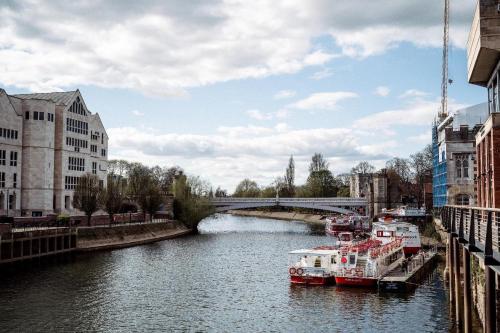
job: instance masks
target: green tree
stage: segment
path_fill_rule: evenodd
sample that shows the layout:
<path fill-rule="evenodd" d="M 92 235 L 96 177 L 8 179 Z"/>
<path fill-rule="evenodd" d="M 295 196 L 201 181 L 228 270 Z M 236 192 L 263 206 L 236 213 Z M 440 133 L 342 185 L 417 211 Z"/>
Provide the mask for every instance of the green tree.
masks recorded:
<path fill-rule="evenodd" d="M 118 213 L 121 209 L 124 198 L 121 185 L 121 179 L 116 174 L 110 173 L 107 178 L 107 184 L 105 188 L 101 191 L 99 199 L 99 205 L 102 209 L 108 213 L 109 217 L 109 224 L 111 225 L 114 220 L 114 214 Z"/>
<path fill-rule="evenodd" d="M 272 185 L 270 185 L 263 188 L 260 193 L 260 197 L 265 198 L 272 198 L 276 197 L 276 187 Z"/>
<path fill-rule="evenodd" d="M 158 185 L 153 181 L 151 181 L 146 184 L 142 190 L 140 195 L 137 200 L 144 214 L 149 213 L 150 215 L 150 221 L 152 221 L 154 215 L 158 210 L 163 200 L 161 191 Z"/>
<path fill-rule="evenodd" d="M 202 184 L 198 184 L 200 180 L 196 177 L 188 179 L 183 173 L 175 179 L 173 187 L 174 199 L 174 214 L 175 218 L 192 230 L 197 232 L 197 226 L 200 221 L 214 212 L 213 206 L 208 198 L 201 195 L 204 191 L 193 191 L 192 188 L 201 188 L 205 186 Z"/>
<path fill-rule="evenodd" d="M 295 165 L 294 160 L 292 155 L 289 160 L 288 166 L 285 172 L 284 181 L 283 179 L 284 184 L 284 188 L 282 189 L 282 193 L 280 193 L 280 196 L 287 197 L 294 197 L 295 195 Z"/>
<path fill-rule="evenodd" d="M 74 191 L 73 200 L 73 206 L 78 209 L 84 212 L 87 218 L 87 225 L 90 226 L 91 217 L 93 213 L 97 211 L 99 207 L 99 200 L 100 194 L 102 190 L 99 184 L 99 178 L 95 175 L 88 173 L 79 178 L 79 180 Z"/>
<path fill-rule="evenodd" d="M 234 197 L 259 197 L 260 193 L 260 190 L 256 182 L 247 178 L 243 180 L 237 185 L 235 192 L 233 194 Z"/>
<path fill-rule="evenodd" d="M 309 195 L 312 197 L 336 197 L 338 189 L 337 183 L 335 179 L 330 171 L 326 169 L 323 170 L 311 172 L 307 180 L 306 184 L 308 188 Z"/>

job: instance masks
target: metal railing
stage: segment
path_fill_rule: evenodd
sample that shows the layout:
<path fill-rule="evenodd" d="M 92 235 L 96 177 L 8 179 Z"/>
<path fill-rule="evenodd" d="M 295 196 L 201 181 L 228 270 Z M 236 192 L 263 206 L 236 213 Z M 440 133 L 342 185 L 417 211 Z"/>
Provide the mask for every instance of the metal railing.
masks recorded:
<path fill-rule="evenodd" d="M 492 208 L 475 207 L 451 205 L 446 205 L 441 212 L 442 224 L 448 232 L 456 235 L 461 240 L 465 242 L 470 246 L 476 248 L 485 254 L 486 257 L 495 258 L 500 261 L 500 209 Z"/>
<path fill-rule="evenodd" d="M 211 199 L 214 204 L 220 203 L 251 202 L 271 203 L 278 202 L 286 203 L 287 202 L 312 202 L 331 203 L 335 203 L 352 205 L 356 204 L 365 205 L 367 204 L 367 199 L 361 198 L 340 197 L 318 198 L 251 198 L 229 197 L 219 197 Z"/>

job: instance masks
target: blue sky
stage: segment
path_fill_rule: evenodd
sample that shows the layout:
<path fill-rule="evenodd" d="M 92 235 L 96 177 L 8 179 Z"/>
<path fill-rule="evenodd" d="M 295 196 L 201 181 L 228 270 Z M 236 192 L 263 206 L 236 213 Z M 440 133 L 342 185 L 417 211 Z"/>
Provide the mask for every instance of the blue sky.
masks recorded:
<path fill-rule="evenodd" d="M 109 156 L 165 166 L 177 165 L 231 191 L 240 180 L 246 177 L 254 179 L 262 186 L 270 183 L 284 172 L 289 155 L 293 153 L 297 164 L 297 183 L 303 182 L 307 176 L 307 165 L 312 154 L 319 151 L 327 157 L 333 174 L 346 172 L 359 161 L 367 160 L 381 168 L 390 157 L 410 155 L 430 142 L 430 125 L 439 108 L 441 76 L 442 4 L 438 1 L 383 1 L 375 4 L 356 0 L 349 3 L 276 1 L 239 2 L 235 1 L 192 1 L 148 1 L 141 5 L 131 2 L 105 2 L 45 3 L 9 1 L 0 6 L 0 85 L 12 94 L 31 91 L 42 92 L 80 89 L 90 110 L 100 114 L 110 137 Z M 463 0 L 452 3 L 451 29 L 450 76 L 454 82 L 449 88 L 450 110 L 486 101 L 486 89 L 467 84 L 465 45 L 474 7 L 473 1 Z"/>

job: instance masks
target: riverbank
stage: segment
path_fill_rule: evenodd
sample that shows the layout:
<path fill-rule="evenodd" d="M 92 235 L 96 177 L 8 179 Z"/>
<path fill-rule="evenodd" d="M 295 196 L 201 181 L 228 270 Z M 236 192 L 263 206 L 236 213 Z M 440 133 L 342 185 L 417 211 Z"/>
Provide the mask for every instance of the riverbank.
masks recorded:
<path fill-rule="evenodd" d="M 268 218 L 289 221 L 299 221 L 307 223 L 316 226 L 320 226 L 324 227 L 326 222 L 323 215 L 312 214 L 308 214 L 293 212 L 282 212 L 260 211 L 234 210 L 229 210 L 227 213 L 232 215 L 241 216 L 257 217 L 264 218 Z"/>
<path fill-rule="evenodd" d="M 170 222 L 150 223 L 127 225 L 122 225 L 110 227 L 79 228 L 77 241 L 76 252 L 82 252 L 97 251 L 115 249 L 128 247 L 146 244 L 183 236 L 194 232 L 175 221 L 168 221 Z"/>

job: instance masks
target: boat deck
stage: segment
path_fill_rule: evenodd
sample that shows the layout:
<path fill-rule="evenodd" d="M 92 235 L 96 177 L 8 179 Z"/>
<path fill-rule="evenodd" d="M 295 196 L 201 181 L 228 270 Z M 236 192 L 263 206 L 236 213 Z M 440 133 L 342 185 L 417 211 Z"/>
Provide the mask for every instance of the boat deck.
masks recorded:
<path fill-rule="evenodd" d="M 413 285 L 419 280 L 432 264 L 437 257 L 437 253 L 433 251 L 434 252 L 426 252 L 413 257 L 409 263 L 407 271 L 403 271 L 401 267 L 397 267 L 386 274 L 379 281 L 379 289 L 383 291 L 398 291 L 407 290 L 409 285 Z"/>

